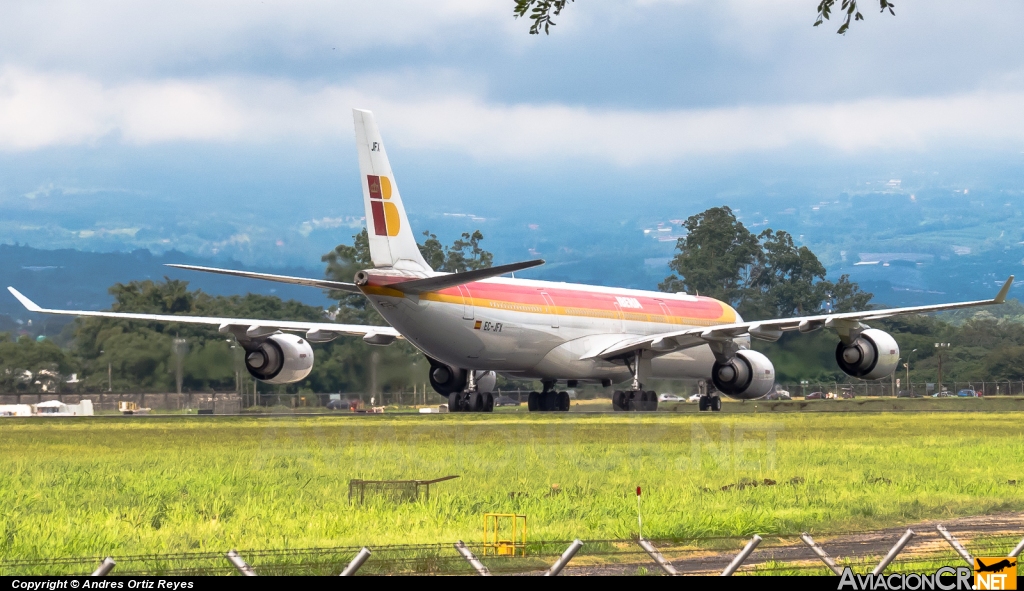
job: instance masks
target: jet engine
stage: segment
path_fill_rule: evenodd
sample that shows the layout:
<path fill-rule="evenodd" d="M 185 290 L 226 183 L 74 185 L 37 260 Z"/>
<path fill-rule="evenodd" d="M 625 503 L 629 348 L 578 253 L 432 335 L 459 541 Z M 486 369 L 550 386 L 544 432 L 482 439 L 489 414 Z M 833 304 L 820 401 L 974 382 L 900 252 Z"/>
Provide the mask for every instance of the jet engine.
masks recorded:
<path fill-rule="evenodd" d="M 279 333 L 270 336 L 264 340 L 246 345 L 245 365 L 250 374 L 256 379 L 273 384 L 287 384 L 300 381 L 310 374 L 314 359 L 312 348 L 307 341 L 296 335 Z"/>
<path fill-rule="evenodd" d="M 899 358 L 899 348 L 893 337 L 884 331 L 873 329 L 867 329 L 862 332 L 854 342 L 848 345 L 840 342 L 836 350 L 836 360 L 841 370 L 850 376 L 868 380 L 889 376 L 896 369 Z"/>
<path fill-rule="evenodd" d="M 712 369 L 712 380 L 715 387 L 721 392 L 733 398 L 750 400 L 759 398 L 767 394 L 773 388 L 775 376 L 774 366 L 770 360 L 759 352 L 744 349 L 739 351 L 727 362 L 715 362 Z"/>
<path fill-rule="evenodd" d="M 431 366 L 429 372 L 429 378 L 432 388 L 439 394 L 446 396 L 454 392 L 461 392 L 465 389 L 468 377 L 466 370 L 459 368 L 454 368 L 428 357 Z"/>

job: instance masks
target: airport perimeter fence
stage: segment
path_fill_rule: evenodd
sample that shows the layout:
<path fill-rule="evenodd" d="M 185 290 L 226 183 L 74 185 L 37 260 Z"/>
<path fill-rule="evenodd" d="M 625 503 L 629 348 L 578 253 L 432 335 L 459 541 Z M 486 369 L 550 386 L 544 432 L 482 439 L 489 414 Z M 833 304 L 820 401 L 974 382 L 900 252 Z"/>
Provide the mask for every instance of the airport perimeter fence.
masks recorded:
<path fill-rule="evenodd" d="M 480 543 L 411 544 L 367 547 L 351 546 L 281 550 L 248 550 L 97 557 L 0 560 L 0 575 L 139 575 L 172 576 L 218 575 L 486 575 L 499 574 L 544 575 L 571 574 L 582 575 L 823 575 L 840 574 L 847 566 L 856 574 L 891 572 L 933 572 L 941 566 L 973 567 L 973 557 L 1017 557 L 1024 548 L 1020 526 L 1009 532 L 1005 524 L 994 524 L 952 534 L 941 525 L 915 530 L 894 530 L 833 534 L 764 535 L 690 538 L 538 541 L 526 543 L 524 556 L 494 556 Z"/>
<path fill-rule="evenodd" d="M 979 393 L 982 397 L 1001 396 L 1024 396 L 1024 381 L 959 381 L 947 380 L 941 383 L 927 382 L 918 382 L 908 383 L 902 380 L 884 379 L 877 381 L 836 382 L 776 383 L 776 390 L 783 390 L 795 397 L 804 397 L 818 393 L 822 395 L 832 394 L 839 398 L 844 397 L 883 397 L 906 396 L 922 397 L 936 394 L 954 396 L 964 391 Z"/>

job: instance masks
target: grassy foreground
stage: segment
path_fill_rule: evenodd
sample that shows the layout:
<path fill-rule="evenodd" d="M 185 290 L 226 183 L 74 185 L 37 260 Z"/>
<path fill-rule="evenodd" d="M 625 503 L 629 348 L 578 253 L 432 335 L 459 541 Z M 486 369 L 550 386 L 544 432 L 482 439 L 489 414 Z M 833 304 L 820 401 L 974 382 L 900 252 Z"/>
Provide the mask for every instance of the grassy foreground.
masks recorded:
<path fill-rule="evenodd" d="M 915 520 L 1024 509 L 1024 412 L 993 413 L 702 415 L 473 415 L 255 418 L 247 417 L 178 417 L 3 420 L 0 433 L 0 559 L 210 550 L 440 542 L 453 540 L 480 541 L 484 512 L 516 512 L 528 515 L 530 540 L 625 538 L 637 532 L 635 486 L 643 486 L 644 537 L 654 538 L 834 531 L 898 524 Z M 347 504 L 348 479 L 427 479 L 450 474 L 462 478 L 432 487 L 430 500 L 399 504 L 374 496 L 361 506 Z"/>

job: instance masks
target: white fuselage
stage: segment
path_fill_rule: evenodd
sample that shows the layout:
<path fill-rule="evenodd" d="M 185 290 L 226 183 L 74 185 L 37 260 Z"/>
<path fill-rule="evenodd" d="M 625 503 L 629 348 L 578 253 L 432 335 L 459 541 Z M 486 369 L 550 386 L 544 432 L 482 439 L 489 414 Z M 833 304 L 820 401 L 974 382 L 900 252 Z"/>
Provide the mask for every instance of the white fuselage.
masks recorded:
<path fill-rule="evenodd" d="M 509 377 L 540 379 L 565 379 L 620 382 L 633 376 L 625 360 L 580 359 L 590 354 L 626 339 L 699 326 L 712 326 L 736 321 L 740 318 L 730 306 L 713 299 L 686 295 L 520 279 L 493 278 L 411 298 L 385 284 L 406 274 L 371 272 L 375 279 L 362 288 L 374 308 L 411 343 L 427 355 L 452 366 L 472 370 L 493 370 Z M 652 359 L 648 370 L 651 378 L 708 379 L 715 359 L 709 347 L 702 345 Z"/>

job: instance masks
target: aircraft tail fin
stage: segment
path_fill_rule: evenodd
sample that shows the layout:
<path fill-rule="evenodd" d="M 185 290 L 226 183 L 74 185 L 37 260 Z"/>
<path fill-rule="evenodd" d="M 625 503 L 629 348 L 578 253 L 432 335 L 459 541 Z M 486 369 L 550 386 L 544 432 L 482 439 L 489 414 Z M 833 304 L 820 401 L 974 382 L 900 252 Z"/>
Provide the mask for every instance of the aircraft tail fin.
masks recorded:
<path fill-rule="evenodd" d="M 372 111 L 353 109 L 354 122 L 371 257 L 375 268 L 385 267 L 430 273 L 432 269 L 422 257 L 407 217 Z"/>

